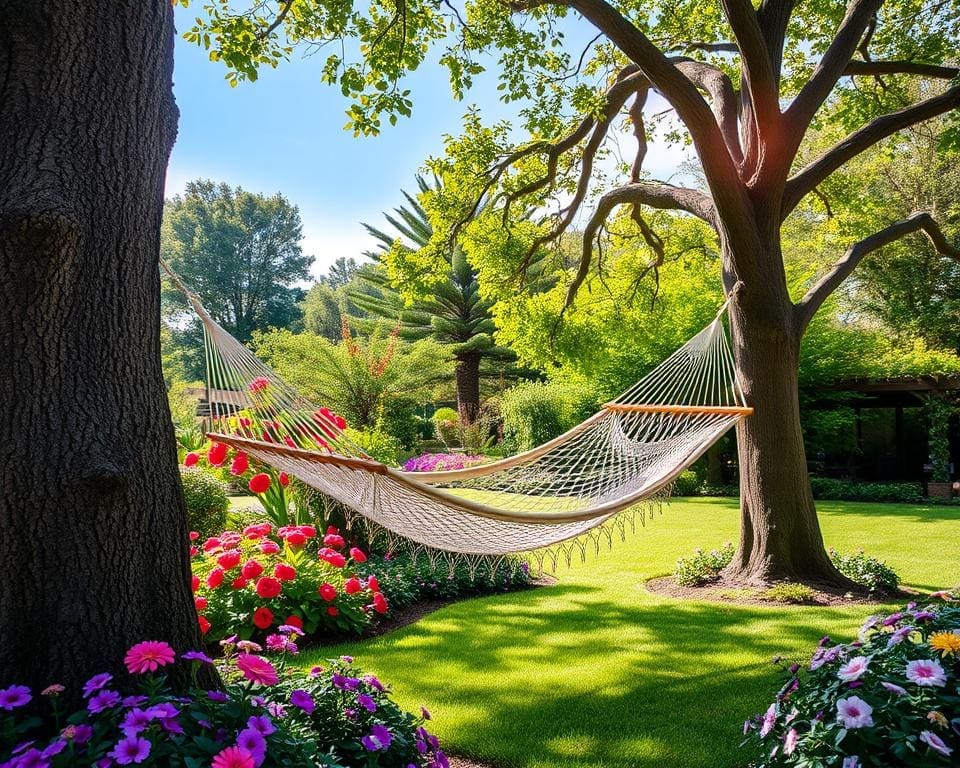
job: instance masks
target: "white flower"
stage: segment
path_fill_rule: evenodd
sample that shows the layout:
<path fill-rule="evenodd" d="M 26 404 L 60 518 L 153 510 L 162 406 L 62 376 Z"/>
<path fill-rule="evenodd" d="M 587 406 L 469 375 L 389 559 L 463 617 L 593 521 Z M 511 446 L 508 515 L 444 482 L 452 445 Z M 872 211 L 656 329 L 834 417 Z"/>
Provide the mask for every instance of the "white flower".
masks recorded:
<path fill-rule="evenodd" d="M 845 664 L 841 666 L 837 673 L 840 680 L 846 682 L 851 682 L 857 680 L 861 677 L 868 671 L 869 659 L 862 656 L 858 656 L 851 659 Z"/>
<path fill-rule="evenodd" d="M 936 660 L 921 659 L 908 662 L 906 669 L 906 675 L 907 679 L 920 686 L 929 687 L 943 687 L 946 683 L 946 676 L 943 668 Z"/>
<path fill-rule="evenodd" d="M 852 696 L 845 699 L 842 699 L 837 702 L 837 708 L 838 718 L 847 729 L 854 729 L 864 727 L 872 726 L 874 723 L 872 716 L 873 709 L 867 702 L 856 696 Z"/>

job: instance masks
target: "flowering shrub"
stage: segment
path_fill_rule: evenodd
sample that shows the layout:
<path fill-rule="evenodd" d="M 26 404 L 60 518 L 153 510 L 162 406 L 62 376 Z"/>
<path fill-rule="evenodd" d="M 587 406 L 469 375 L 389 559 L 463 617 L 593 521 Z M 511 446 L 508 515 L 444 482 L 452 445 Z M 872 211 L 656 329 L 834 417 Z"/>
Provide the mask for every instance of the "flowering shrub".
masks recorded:
<path fill-rule="evenodd" d="M 258 654 L 261 648 L 247 640 L 225 646 L 226 656 L 218 665 L 224 689 L 207 691 L 194 687 L 176 694 L 167 686 L 166 669 L 176 662 L 176 654 L 167 643 L 148 641 L 132 646 L 124 660 L 130 678 L 116 681 L 110 673 L 101 673 L 88 680 L 83 689 L 84 709 L 68 714 L 59 707 L 63 686 L 51 685 L 38 694 L 49 702 L 50 713 L 40 717 L 25 716 L 25 707 L 36 698 L 29 687 L 14 685 L 0 691 L 0 768 L 106 768 L 129 765 L 199 768 L 318 768 L 325 766 L 444 768 L 449 765 L 435 737 L 424 729 L 425 709 L 419 719 L 405 712 L 389 699 L 388 689 L 373 676 L 360 673 L 346 656 L 326 669 L 316 667 L 307 675 L 288 671 L 282 657 L 295 651 L 296 627 L 287 627 L 277 636 L 285 645 L 276 664 Z M 213 663 L 205 654 L 195 651 L 182 654 L 179 661 L 195 668 Z M 118 689 L 132 689 L 132 695 L 122 696 Z"/>
<path fill-rule="evenodd" d="M 895 592 L 899 586 L 899 577 L 897 573 L 883 562 L 875 558 L 865 555 L 862 549 L 853 555 L 842 554 L 831 548 L 828 555 L 836 568 L 849 579 L 867 588 L 871 593 L 876 592 L 887 594 Z"/>
<path fill-rule="evenodd" d="M 720 551 L 715 549 L 706 554 L 699 547 L 692 558 L 678 558 L 674 573 L 674 577 L 677 583 L 683 586 L 697 586 L 708 583 L 717 579 L 720 573 L 731 561 L 735 552 L 733 544 L 728 541 Z"/>
<path fill-rule="evenodd" d="M 310 546 L 318 533 L 312 525 L 275 527 L 270 522 L 246 526 L 242 533 L 226 531 L 201 543 L 197 536 L 192 548 L 193 586 L 202 633 L 212 641 L 234 634 L 241 638 L 262 637 L 279 625 L 296 625 L 308 635 L 323 633 L 359 633 L 370 623 L 372 615 L 387 613 L 388 605 L 375 580 L 357 578 L 354 568 L 366 560 L 365 552 L 355 547 L 349 548 L 336 529 L 331 527 L 323 538 L 319 549 Z"/>
<path fill-rule="evenodd" d="M 403 470 L 409 472 L 423 472 L 457 470 L 481 464 L 487 460 L 485 456 L 481 455 L 452 454 L 448 453 L 434 454 L 427 453 L 410 459 L 403 466 Z"/>
<path fill-rule="evenodd" d="M 789 678 L 766 712 L 744 723 L 745 743 L 757 748 L 761 755 L 757 766 L 836 766 L 840 768 L 867 768 L 871 766 L 955 766 L 960 742 L 960 605 L 947 593 L 936 594 L 946 602 L 921 606 L 913 604 L 889 616 L 873 616 L 862 626 L 858 642 L 834 645 L 823 637 L 806 672 L 801 673 L 797 664 L 791 666 Z"/>

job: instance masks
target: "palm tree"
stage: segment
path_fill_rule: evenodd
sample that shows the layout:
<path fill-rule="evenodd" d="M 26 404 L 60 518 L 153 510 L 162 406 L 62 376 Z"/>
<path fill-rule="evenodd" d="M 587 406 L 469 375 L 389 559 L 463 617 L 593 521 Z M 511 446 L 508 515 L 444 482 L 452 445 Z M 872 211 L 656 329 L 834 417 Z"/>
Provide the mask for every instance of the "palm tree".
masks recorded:
<path fill-rule="evenodd" d="M 510 350 L 497 346 L 493 337 L 495 326 L 490 310 L 492 302 L 480 296 L 477 274 L 459 246 L 451 246 L 446 255 L 449 268 L 445 279 L 432 290 L 432 295 L 408 306 L 390 283 L 383 265 L 384 258 L 398 238 L 368 224 L 363 225 L 379 243 L 376 250 L 364 254 L 376 263 L 363 269 L 360 276 L 377 289 L 375 296 L 351 290 L 350 299 L 355 305 L 374 316 L 398 322 L 401 337 L 411 340 L 431 338 L 449 348 L 454 361 L 458 412 L 465 421 L 472 422 L 479 413 L 481 364 L 487 361 L 511 361 L 515 357 Z M 402 191 L 408 205 L 395 209 L 395 216 L 385 212 L 385 217 L 405 243 L 404 247 L 414 250 L 424 246 L 432 236 L 432 229 L 425 211 L 413 195 Z M 416 178 L 420 193 L 431 191 L 431 185 L 419 174 Z"/>

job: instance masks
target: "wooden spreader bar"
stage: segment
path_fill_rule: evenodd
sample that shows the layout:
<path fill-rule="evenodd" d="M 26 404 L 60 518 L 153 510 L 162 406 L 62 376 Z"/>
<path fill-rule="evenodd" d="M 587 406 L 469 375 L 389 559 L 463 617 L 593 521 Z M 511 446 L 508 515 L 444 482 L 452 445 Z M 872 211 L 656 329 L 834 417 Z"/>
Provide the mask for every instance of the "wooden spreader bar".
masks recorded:
<path fill-rule="evenodd" d="M 657 404 L 624 404 L 611 402 L 604 405 L 604 410 L 616 412 L 631 412 L 650 413 L 722 415 L 751 415 L 754 411 L 753 407 L 731 406 L 704 406 Z"/>

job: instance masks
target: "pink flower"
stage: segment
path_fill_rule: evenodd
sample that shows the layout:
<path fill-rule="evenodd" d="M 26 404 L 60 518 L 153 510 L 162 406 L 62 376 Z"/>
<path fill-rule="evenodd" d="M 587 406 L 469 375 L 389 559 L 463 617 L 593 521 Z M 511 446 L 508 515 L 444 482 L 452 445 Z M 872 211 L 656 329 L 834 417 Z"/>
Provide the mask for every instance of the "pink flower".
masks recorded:
<path fill-rule="evenodd" d="M 908 695 L 908 691 L 902 687 L 893 683 L 883 681 L 881 683 L 882 687 L 888 691 L 893 693 L 899 696 L 903 696 Z"/>
<path fill-rule="evenodd" d="M 257 768 L 254 759 L 250 752 L 238 746 L 232 746 L 224 749 L 215 756 L 211 764 L 211 768 Z"/>
<path fill-rule="evenodd" d="M 762 726 L 760 730 L 760 737 L 766 737 L 772 729 L 776 720 L 776 704 L 771 704 L 764 716 Z"/>
<path fill-rule="evenodd" d="M 350 557 L 354 560 L 355 563 L 361 563 L 366 562 L 367 558 L 366 554 L 363 551 L 356 547 L 354 547 L 349 550 Z"/>
<path fill-rule="evenodd" d="M 388 610 L 388 605 L 385 598 L 381 592 L 374 593 L 373 602 L 374 610 L 380 614 L 386 614 Z"/>
<path fill-rule="evenodd" d="M 874 724 L 872 716 L 873 709 L 867 702 L 856 696 L 852 696 L 845 699 L 842 699 L 837 702 L 837 708 L 838 718 L 847 729 L 853 729 L 871 726 Z"/>
<path fill-rule="evenodd" d="M 208 575 L 206 582 L 208 588 L 215 589 L 223 583 L 224 577 L 224 573 L 222 569 L 214 567 Z"/>
<path fill-rule="evenodd" d="M 135 645 L 129 649 L 124 659 L 124 663 L 131 674 L 141 674 L 155 671 L 161 667 L 174 662 L 175 654 L 170 645 L 162 641 L 145 641 Z"/>
<path fill-rule="evenodd" d="M 943 687 L 946 683 L 946 676 L 943 668 L 938 662 L 933 660 L 920 659 L 908 662 L 906 669 L 906 675 L 907 679 L 920 686 L 927 687 Z"/>
<path fill-rule="evenodd" d="M 274 554 L 279 553 L 280 549 L 279 545 L 276 542 L 267 540 L 261 543 L 259 546 L 260 551 L 264 554 Z"/>
<path fill-rule="evenodd" d="M 255 560 L 248 560 L 241 569 L 242 576 L 247 579 L 255 579 L 263 573 L 264 569 L 262 565 Z"/>
<path fill-rule="evenodd" d="M 327 534 L 323 540 L 325 546 L 335 549 L 339 549 L 345 546 L 345 540 L 338 534 Z"/>
<path fill-rule="evenodd" d="M 954 750 L 947 746 L 945 742 L 937 735 L 930 731 L 925 730 L 920 733 L 919 740 L 935 751 L 945 756 L 950 756 Z"/>
<path fill-rule="evenodd" d="M 837 674 L 840 680 L 846 682 L 851 682 L 857 680 L 861 677 L 868 671 L 869 661 L 866 657 L 860 656 L 851 659 L 845 664 L 840 667 Z"/>
<path fill-rule="evenodd" d="M 270 686 L 277 684 L 279 678 L 276 670 L 270 662 L 259 656 L 245 653 L 238 655 L 236 663 L 237 667 L 246 679 L 261 685 Z"/>
<path fill-rule="evenodd" d="M 789 755 L 795 751 L 798 738 L 798 734 L 795 729 L 791 728 L 787 733 L 784 739 L 783 752 L 784 754 Z"/>
<path fill-rule="evenodd" d="M 233 549 L 231 550 L 227 550 L 217 557 L 217 562 L 219 566 L 225 570 L 229 570 L 239 565 L 241 557 L 241 551 Z"/>
<path fill-rule="evenodd" d="M 250 391 L 257 392 L 264 390 L 269 386 L 270 380 L 264 376 L 260 376 L 255 378 L 250 382 L 249 387 Z"/>

